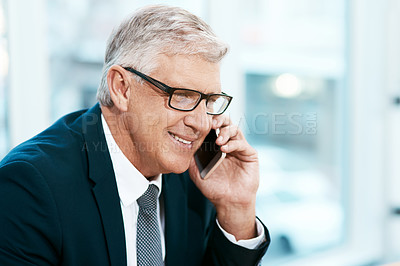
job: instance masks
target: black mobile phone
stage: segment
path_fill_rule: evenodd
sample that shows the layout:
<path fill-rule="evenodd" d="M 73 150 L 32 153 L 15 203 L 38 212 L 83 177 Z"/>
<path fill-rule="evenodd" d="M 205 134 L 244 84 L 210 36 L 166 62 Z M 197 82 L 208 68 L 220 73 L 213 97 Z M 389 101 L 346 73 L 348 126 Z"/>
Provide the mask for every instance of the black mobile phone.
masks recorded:
<path fill-rule="evenodd" d="M 215 170 L 225 157 L 227 153 L 223 153 L 220 149 L 220 145 L 219 147 L 216 143 L 217 135 L 215 130 L 211 128 L 211 130 L 200 147 L 196 152 L 194 156 L 196 164 L 200 172 L 200 176 L 204 179 L 208 178 L 211 173 Z"/>

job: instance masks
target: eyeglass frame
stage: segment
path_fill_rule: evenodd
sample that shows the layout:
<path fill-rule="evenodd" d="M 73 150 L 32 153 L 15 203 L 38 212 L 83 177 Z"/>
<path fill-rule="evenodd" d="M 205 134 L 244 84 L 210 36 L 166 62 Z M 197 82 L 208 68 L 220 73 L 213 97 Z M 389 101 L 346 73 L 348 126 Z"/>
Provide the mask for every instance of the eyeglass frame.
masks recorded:
<path fill-rule="evenodd" d="M 228 102 L 225 108 L 222 112 L 215 114 L 211 113 L 207 111 L 207 114 L 214 115 L 220 115 L 224 113 L 226 111 L 230 104 L 233 98 L 234 97 L 230 96 L 223 92 L 219 94 L 218 93 L 206 94 L 196 90 L 190 89 L 181 88 L 177 88 L 171 87 L 157 80 L 138 71 L 130 67 L 124 67 L 122 66 L 124 69 L 134 74 L 135 74 L 156 87 L 169 95 L 168 104 L 169 107 L 176 110 L 181 111 L 188 112 L 194 110 L 200 103 L 203 99 L 206 99 L 206 104 L 211 96 L 216 96 L 214 95 L 222 96 L 226 97 L 228 100 Z M 171 104 L 172 94 L 177 90 L 181 90 L 194 92 L 200 94 L 200 98 L 194 106 L 193 108 L 189 109 L 180 109 L 173 106 Z"/>

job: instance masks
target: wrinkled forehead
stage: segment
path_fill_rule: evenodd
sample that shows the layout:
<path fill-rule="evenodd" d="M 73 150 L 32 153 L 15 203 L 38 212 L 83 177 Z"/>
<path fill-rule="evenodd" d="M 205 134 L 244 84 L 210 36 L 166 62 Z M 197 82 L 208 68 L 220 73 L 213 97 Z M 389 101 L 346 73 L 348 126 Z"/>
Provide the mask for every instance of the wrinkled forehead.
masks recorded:
<path fill-rule="evenodd" d="M 220 72 L 220 67 L 219 63 L 209 62 L 196 55 L 175 55 L 171 56 L 163 54 L 158 56 L 157 57 L 157 67 L 150 74 L 152 77 L 172 87 L 179 88 L 184 88 L 197 90 L 204 93 L 221 93 Z"/>

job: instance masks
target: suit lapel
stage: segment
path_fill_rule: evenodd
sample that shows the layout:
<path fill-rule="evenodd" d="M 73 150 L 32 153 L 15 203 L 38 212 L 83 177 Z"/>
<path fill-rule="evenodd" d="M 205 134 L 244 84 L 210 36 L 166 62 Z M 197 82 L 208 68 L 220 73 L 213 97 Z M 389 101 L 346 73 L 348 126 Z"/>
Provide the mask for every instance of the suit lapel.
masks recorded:
<path fill-rule="evenodd" d="M 99 105 L 97 104 L 85 114 L 82 120 L 82 130 L 85 140 L 85 145 L 84 147 L 87 151 L 88 157 L 89 177 L 94 183 L 92 191 L 97 203 L 100 214 L 108 249 L 110 262 L 111 265 L 126 265 L 126 250 L 124 229 L 119 197 L 113 169 L 105 139 L 101 121 L 101 113 Z"/>
<path fill-rule="evenodd" d="M 167 175 L 163 175 L 163 193 L 165 216 L 165 232 L 166 254 L 165 265 L 184 265 L 185 256 L 184 252 L 187 248 L 187 234 L 188 236 L 187 228 L 187 203 L 186 192 L 183 186 L 182 177 L 174 174 L 169 174 Z"/>
<path fill-rule="evenodd" d="M 114 186 L 113 182 L 106 182 L 98 184 L 93 188 L 93 192 L 97 202 L 99 209 L 102 221 L 107 244 L 111 265 L 125 265 L 127 264 L 126 260 L 125 239 L 122 216 L 120 208 L 119 201 L 118 192 L 113 192 L 109 190 Z"/>

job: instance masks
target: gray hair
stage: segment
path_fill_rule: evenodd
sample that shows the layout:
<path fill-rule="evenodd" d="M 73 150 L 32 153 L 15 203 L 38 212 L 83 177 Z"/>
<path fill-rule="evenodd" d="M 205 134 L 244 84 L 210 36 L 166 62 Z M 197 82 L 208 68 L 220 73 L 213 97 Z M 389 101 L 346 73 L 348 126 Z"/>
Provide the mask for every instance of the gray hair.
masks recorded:
<path fill-rule="evenodd" d="M 102 74 L 101 83 L 98 89 L 97 96 L 98 101 L 104 106 L 113 106 L 107 83 L 107 73 L 111 66 L 117 64 L 125 67 L 129 66 L 134 68 L 141 72 L 150 73 L 157 67 L 157 56 L 164 54 L 169 56 L 178 55 L 196 55 L 209 62 L 217 63 L 224 57 L 228 50 L 228 46 L 218 38 L 212 30 L 211 27 L 198 17 L 181 8 L 158 5 L 154 5 L 139 9 L 134 14 L 123 21 L 118 28 L 113 31 L 108 40 Z"/>

